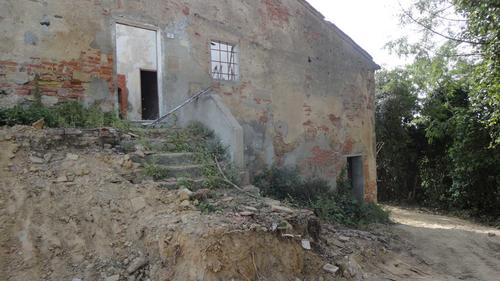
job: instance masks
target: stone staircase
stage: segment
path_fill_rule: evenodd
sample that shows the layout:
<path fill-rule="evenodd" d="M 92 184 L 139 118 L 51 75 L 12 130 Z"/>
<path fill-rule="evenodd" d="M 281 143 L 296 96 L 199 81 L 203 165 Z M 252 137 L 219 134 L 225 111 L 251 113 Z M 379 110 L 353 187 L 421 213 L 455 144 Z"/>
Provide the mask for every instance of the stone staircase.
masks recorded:
<path fill-rule="evenodd" d="M 132 134 L 131 138 L 122 141 L 120 145 L 123 151 L 130 156 L 130 160 L 139 166 L 132 175 L 129 175 L 129 180 L 133 182 L 141 182 L 144 180 L 153 180 L 159 183 L 162 187 L 170 189 L 176 189 L 182 187 L 187 187 L 191 189 L 198 189 L 203 187 L 204 180 L 203 175 L 203 166 L 197 161 L 194 153 L 188 152 L 167 152 L 178 150 L 173 143 L 169 143 L 168 138 L 183 129 L 173 128 L 154 128 L 142 129 L 137 126 L 135 130 L 136 135 Z M 161 176 L 156 178 L 145 172 L 148 166 L 160 171 Z"/>
<path fill-rule="evenodd" d="M 187 152 L 176 152 L 190 149 L 176 147 L 175 143 L 170 141 L 169 137 L 180 132 L 180 129 L 172 128 L 157 128 L 141 131 L 141 137 L 138 135 L 127 140 L 123 140 L 120 145 L 123 152 L 128 154 L 131 161 L 139 165 L 134 174 L 129 176 L 129 180 L 133 182 L 140 182 L 144 180 L 153 180 L 161 184 L 160 186 L 170 189 L 175 189 L 185 187 L 194 190 L 205 188 L 204 184 L 206 181 L 203 174 L 205 166 L 197 159 L 195 153 Z M 243 182 L 248 182 L 248 172 L 242 171 L 240 176 Z M 156 177 L 146 172 L 149 168 L 159 172 L 160 176 Z M 189 139 L 181 144 L 191 143 Z M 144 142 L 147 142 L 148 149 L 145 148 Z"/>
<path fill-rule="evenodd" d="M 175 189 L 179 187 L 188 187 L 191 189 L 199 189 L 203 187 L 204 178 L 203 177 L 203 166 L 197 162 L 193 153 L 184 152 L 178 153 L 171 153 L 159 152 L 145 155 L 144 157 L 137 155 L 132 155 L 131 160 L 136 163 L 140 164 L 142 177 L 144 177 L 144 170 L 146 165 L 154 165 L 155 169 L 162 170 L 162 177 L 159 179 L 152 178 L 157 182 L 158 182 L 164 187 L 170 189 Z"/>

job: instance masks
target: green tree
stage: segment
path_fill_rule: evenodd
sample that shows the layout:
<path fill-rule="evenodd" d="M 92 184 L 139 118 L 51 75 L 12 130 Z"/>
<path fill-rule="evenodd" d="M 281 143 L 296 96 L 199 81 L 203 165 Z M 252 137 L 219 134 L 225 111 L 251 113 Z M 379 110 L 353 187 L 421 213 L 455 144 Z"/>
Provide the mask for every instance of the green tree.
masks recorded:
<path fill-rule="evenodd" d="M 412 24 L 420 28 L 421 40 L 413 44 L 404 38 L 387 44 L 401 55 L 412 55 L 415 61 L 402 70 L 385 71 L 380 74 L 377 98 L 377 137 L 380 142 L 386 143 L 378 155 L 380 188 L 380 199 L 392 199 L 407 200 L 409 195 L 419 202 L 431 206 L 454 210 L 463 210 L 478 216 L 500 217 L 500 90 L 500 54 L 499 43 L 500 37 L 499 12 L 500 1 L 425 0 L 416 0 L 410 8 L 404 8 L 402 14 L 403 24 Z M 408 102 L 408 97 L 418 97 L 414 108 Z M 406 179 L 416 183 L 413 192 Z M 391 96 L 396 105 L 387 102 L 387 96 Z"/>
<path fill-rule="evenodd" d="M 405 70 L 400 69 L 392 71 L 382 71 L 377 74 L 376 117 L 376 131 L 378 140 L 378 175 L 380 180 L 379 189 L 380 199 L 384 201 L 403 200 L 413 200 L 418 186 L 416 163 L 418 162 L 418 150 L 414 135 L 419 132 L 412 122 L 414 116 L 418 111 L 417 96 L 416 91 L 409 72 Z"/>
<path fill-rule="evenodd" d="M 493 141 L 492 145 L 500 144 L 500 10 L 500 2 L 495 0 L 417 0 L 408 8 L 402 8 L 402 23 L 407 26 L 413 25 L 420 28 L 421 37 L 417 44 L 409 44 L 407 39 L 403 38 L 389 43 L 388 46 L 400 54 L 413 56 L 418 59 L 433 57 L 437 49 L 442 48 L 442 44 L 437 44 L 444 39 L 451 51 L 448 55 L 448 60 L 467 61 L 471 69 L 465 74 L 469 80 L 471 108 L 479 115 L 480 121 L 488 129 Z"/>

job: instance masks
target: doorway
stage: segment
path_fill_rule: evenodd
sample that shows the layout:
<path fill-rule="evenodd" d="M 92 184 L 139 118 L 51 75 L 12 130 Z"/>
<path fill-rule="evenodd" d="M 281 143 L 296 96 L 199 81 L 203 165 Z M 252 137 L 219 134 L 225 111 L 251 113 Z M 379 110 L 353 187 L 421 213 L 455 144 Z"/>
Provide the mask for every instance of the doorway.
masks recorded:
<path fill-rule="evenodd" d="M 141 82 L 141 93 L 142 115 L 142 120 L 154 120 L 158 119 L 159 115 L 158 93 L 157 80 L 157 72 L 148 70 L 140 70 Z"/>
<path fill-rule="evenodd" d="M 362 156 L 352 156 L 347 158 L 347 166 L 348 178 L 350 182 L 353 193 L 356 199 L 360 202 L 364 202 L 364 183 L 363 164 L 363 160 Z"/>
<path fill-rule="evenodd" d="M 159 46 L 160 39 L 158 30 L 153 27 L 133 24 L 121 23 L 116 23 L 116 51 L 117 77 L 122 78 L 121 101 L 121 106 L 126 112 L 125 116 L 132 121 L 146 121 L 155 120 L 160 116 L 161 90 L 161 79 L 160 54 L 161 50 Z M 126 88 L 126 94 L 123 93 Z"/>

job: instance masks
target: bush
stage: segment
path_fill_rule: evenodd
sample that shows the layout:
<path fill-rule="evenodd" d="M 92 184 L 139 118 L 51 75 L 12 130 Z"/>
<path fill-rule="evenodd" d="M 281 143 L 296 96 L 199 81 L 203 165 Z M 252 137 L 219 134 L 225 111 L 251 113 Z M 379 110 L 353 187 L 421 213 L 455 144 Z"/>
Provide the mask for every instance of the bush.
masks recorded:
<path fill-rule="evenodd" d="M 262 189 L 263 194 L 281 200 L 288 200 L 292 203 L 302 207 L 313 209 L 320 218 L 328 221 L 351 226 L 361 226 L 373 223 L 389 223 L 389 214 L 379 206 L 371 203 L 359 202 L 355 199 L 351 191 L 351 187 L 350 182 L 346 180 L 344 171 L 337 180 L 337 190 L 332 191 L 326 181 L 320 179 L 310 178 L 306 179 L 300 176 L 296 168 L 282 168 L 272 167 L 255 177 L 254 184 Z"/>
<path fill-rule="evenodd" d="M 167 169 L 155 164 L 149 163 L 145 163 L 144 170 L 144 174 L 147 176 L 151 177 L 155 180 L 161 180 L 166 178 L 169 177 L 169 172 Z"/>
<path fill-rule="evenodd" d="M 7 126 L 20 125 L 30 125 L 34 122 L 43 118 L 47 125 L 51 125 L 56 122 L 56 118 L 51 114 L 49 108 L 33 105 L 28 106 L 16 105 L 15 107 L 9 108 L 0 108 L 0 126 L 9 125 Z"/>
<path fill-rule="evenodd" d="M 78 101 L 62 102 L 52 107 L 45 107 L 40 103 L 36 102 L 29 105 L 17 105 L 12 108 L 0 108 L 0 125 L 6 125 L 10 126 L 17 125 L 30 125 L 39 119 L 44 119 L 46 127 L 63 127 L 86 128 L 109 126 L 121 129 L 126 129 L 129 127 L 128 122 L 122 120 L 117 117 L 115 113 L 111 112 L 103 112 L 97 105 L 86 107 Z"/>
<path fill-rule="evenodd" d="M 280 200 L 289 200 L 300 205 L 307 205 L 318 200 L 320 197 L 329 192 L 330 188 L 326 181 L 319 179 L 303 179 L 296 168 L 281 168 L 273 167 L 256 176 L 254 182 L 262 191 L 264 195 L 276 198 Z"/>

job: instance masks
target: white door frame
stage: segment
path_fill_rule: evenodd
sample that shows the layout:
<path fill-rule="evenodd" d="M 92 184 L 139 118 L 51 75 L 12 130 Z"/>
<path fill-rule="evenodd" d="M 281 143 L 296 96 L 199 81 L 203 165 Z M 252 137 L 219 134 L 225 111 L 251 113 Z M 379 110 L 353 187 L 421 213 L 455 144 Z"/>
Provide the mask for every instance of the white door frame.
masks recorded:
<path fill-rule="evenodd" d="M 149 30 L 156 32 L 157 66 L 158 100 L 159 114 L 159 118 L 165 114 L 165 110 L 162 105 L 164 104 L 163 81 L 163 69 L 162 38 L 161 29 L 154 25 L 135 21 L 123 18 L 113 18 L 112 28 L 113 46 L 113 52 L 115 60 L 114 65 L 114 82 L 117 86 L 117 69 L 118 59 L 116 41 L 116 25 L 120 24 L 133 27 Z M 144 121 L 142 120 L 131 120 L 134 121 Z M 118 90 L 116 86 L 116 96 Z"/>

